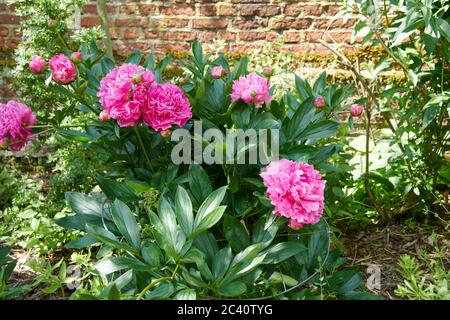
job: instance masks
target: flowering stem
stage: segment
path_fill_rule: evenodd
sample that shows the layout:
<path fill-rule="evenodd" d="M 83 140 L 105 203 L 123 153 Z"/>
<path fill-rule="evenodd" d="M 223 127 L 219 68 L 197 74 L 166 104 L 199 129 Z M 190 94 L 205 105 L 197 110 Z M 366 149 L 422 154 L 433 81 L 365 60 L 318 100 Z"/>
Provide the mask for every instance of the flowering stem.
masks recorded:
<path fill-rule="evenodd" d="M 151 164 L 151 162 L 147 153 L 144 145 L 138 130 L 136 126 L 134 126 L 134 130 L 136 133 L 139 143 L 144 154 L 148 165 L 153 174 L 155 173 L 153 168 Z"/>

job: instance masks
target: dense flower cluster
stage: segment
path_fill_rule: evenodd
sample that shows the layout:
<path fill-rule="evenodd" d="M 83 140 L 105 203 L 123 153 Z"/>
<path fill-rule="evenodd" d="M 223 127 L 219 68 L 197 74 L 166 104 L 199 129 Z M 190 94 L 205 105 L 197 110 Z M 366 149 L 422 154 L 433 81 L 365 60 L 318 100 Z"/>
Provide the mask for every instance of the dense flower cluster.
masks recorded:
<path fill-rule="evenodd" d="M 255 107 L 259 108 L 264 103 L 270 103 L 272 99 L 270 95 L 269 89 L 269 81 L 267 78 L 259 76 L 255 73 L 251 73 L 244 77 L 242 76 L 237 80 L 233 83 L 231 97 L 233 103 L 241 99 L 246 103 L 254 103 Z"/>
<path fill-rule="evenodd" d="M 47 64 L 45 60 L 41 57 L 37 55 L 34 55 L 29 63 L 29 70 L 33 73 L 38 74 L 43 72 L 46 67 Z"/>
<path fill-rule="evenodd" d="M 157 84 L 150 89 L 148 96 L 148 103 L 145 108 L 143 114 L 143 122 L 158 132 L 159 131 L 170 129 L 173 124 L 183 127 L 192 116 L 190 104 L 183 91 L 179 87 L 173 84 L 168 83 L 164 84 Z"/>
<path fill-rule="evenodd" d="M 169 83 L 163 84 L 159 84 L 155 83 L 153 73 L 146 69 L 138 65 L 132 64 L 125 64 L 112 70 L 106 77 L 102 79 L 98 95 L 101 104 L 107 112 L 107 115 L 103 113 L 101 121 L 110 118 L 117 120 L 118 124 L 123 127 L 136 125 L 143 122 L 156 131 L 171 129 L 172 125 L 184 126 L 192 116 L 190 104 L 184 93 L 178 86 Z"/>
<path fill-rule="evenodd" d="M 75 80 L 77 75 L 77 70 L 74 64 L 68 57 L 63 54 L 59 54 L 51 58 L 49 62 L 50 68 L 52 72 L 52 77 L 54 81 L 60 84 L 64 85 L 69 84 Z"/>
<path fill-rule="evenodd" d="M 12 100 L 5 104 L 0 104 L 0 147 L 8 147 L 10 150 L 17 151 L 21 150 L 27 142 L 33 139 L 31 126 L 36 123 L 36 118 L 29 107 L 23 104 L 13 100 Z"/>
<path fill-rule="evenodd" d="M 323 214 L 324 204 L 324 194 L 325 182 L 323 181 L 319 172 L 315 170 L 313 166 L 309 164 L 282 159 L 278 161 L 270 163 L 267 167 L 265 172 L 260 174 L 267 189 L 266 194 L 275 208 L 274 213 L 277 215 L 286 217 L 290 219 L 290 226 L 294 228 L 300 228 L 305 224 L 314 224 L 318 222 Z"/>

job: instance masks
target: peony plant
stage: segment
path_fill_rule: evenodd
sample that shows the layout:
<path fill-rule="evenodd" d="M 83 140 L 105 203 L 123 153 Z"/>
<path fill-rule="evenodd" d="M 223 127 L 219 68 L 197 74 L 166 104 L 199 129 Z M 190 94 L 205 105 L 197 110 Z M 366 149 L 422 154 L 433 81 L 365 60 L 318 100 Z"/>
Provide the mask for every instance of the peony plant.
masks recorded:
<path fill-rule="evenodd" d="M 51 79 L 49 87 L 65 94 L 77 104 L 67 108 L 87 114 L 88 122 L 65 126 L 63 120 L 51 124 L 63 137 L 79 141 L 89 148 L 108 157 L 108 171 L 97 173 L 96 180 L 101 192 L 88 195 L 67 192 L 66 199 L 74 214 L 55 220 L 61 226 L 82 231 L 83 236 L 67 244 L 67 248 L 99 247 L 100 260 L 95 269 L 110 282 L 99 298 L 118 293 L 125 298 L 148 299 L 164 298 L 193 299 L 223 298 L 227 297 L 256 298 L 287 296 L 300 298 L 298 288 L 319 280 L 320 272 L 336 267 L 338 255 L 330 252 L 330 237 L 328 227 L 323 218 L 326 202 L 324 195 L 328 170 L 335 170 L 325 162 L 339 149 L 336 145 L 327 144 L 327 139 L 335 134 L 339 127 L 336 115 L 350 91 L 345 87 L 327 86 L 325 73 L 311 86 L 297 76 L 293 91 L 282 92 L 279 99 L 273 99 L 276 88 L 269 83 L 274 70 L 256 70 L 249 73 L 247 57 L 229 63 L 223 55 L 213 61 L 203 54 L 200 43 L 194 41 L 192 56 L 182 63 L 186 71 L 182 81 L 167 81 L 164 71 L 171 59 L 170 54 L 156 63 L 151 53 L 143 62 L 140 52 L 133 53 L 126 62 L 117 65 L 101 53 L 96 46 L 82 46 L 73 63 L 68 54 L 61 54 L 50 59 Z M 354 282 L 331 281 L 339 293 L 340 297 L 356 297 Z M 231 135 L 242 132 L 247 143 L 234 145 L 231 140 L 220 140 L 221 135 Z M 186 140 L 182 151 L 189 151 L 182 162 L 176 164 L 173 158 L 180 146 L 180 137 Z M 255 145 L 252 139 L 261 132 L 267 135 L 272 144 Z M 29 115 L 16 123 L 29 130 L 35 122 Z M 86 285 L 79 289 L 80 297 L 86 297 L 90 287 Z M 227 161 L 207 161 L 208 156 L 221 160 L 224 154 Z M 257 149 L 260 156 L 252 162 L 252 154 Z M 356 274 L 353 270 L 345 273 L 347 277 Z M 30 139 L 24 130 L 23 141 Z M 7 107 L 0 110 L 7 115 Z"/>

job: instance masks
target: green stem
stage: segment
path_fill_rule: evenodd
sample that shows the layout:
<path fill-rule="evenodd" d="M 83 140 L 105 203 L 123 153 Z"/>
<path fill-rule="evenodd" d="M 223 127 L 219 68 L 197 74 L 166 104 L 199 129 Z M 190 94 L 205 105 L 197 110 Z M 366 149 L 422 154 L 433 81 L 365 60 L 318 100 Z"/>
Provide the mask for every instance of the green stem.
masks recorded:
<path fill-rule="evenodd" d="M 168 281 L 172 280 L 172 277 L 164 277 L 162 278 L 156 279 L 146 286 L 140 293 L 137 298 L 137 300 L 141 300 L 147 291 L 149 290 L 159 283 L 163 281 Z"/>
<path fill-rule="evenodd" d="M 154 174 L 155 172 L 151 164 L 150 158 L 149 157 L 147 153 L 144 145 L 138 130 L 136 126 L 134 126 L 134 130 L 137 136 L 139 143 L 144 154 L 148 165 L 152 173 Z"/>

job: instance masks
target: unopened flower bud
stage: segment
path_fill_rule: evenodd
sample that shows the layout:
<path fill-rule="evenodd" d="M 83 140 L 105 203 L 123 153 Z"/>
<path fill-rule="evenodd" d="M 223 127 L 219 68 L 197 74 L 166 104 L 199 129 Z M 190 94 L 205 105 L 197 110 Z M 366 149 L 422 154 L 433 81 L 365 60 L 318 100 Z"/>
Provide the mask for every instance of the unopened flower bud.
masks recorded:
<path fill-rule="evenodd" d="M 271 67 L 266 65 L 266 66 L 263 67 L 263 72 L 262 72 L 265 77 L 270 78 L 272 75 L 273 77 L 274 72 L 272 68 Z"/>
<path fill-rule="evenodd" d="M 321 108 L 325 106 L 326 105 L 324 97 L 320 96 L 314 99 L 314 104 L 317 108 Z"/>
<path fill-rule="evenodd" d="M 102 110 L 99 117 L 101 123 L 102 122 L 106 122 L 110 120 L 110 118 L 109 114 L 107 110 Z"/>
<path fill-rule="evenodd" d="M 211 70 L 211 76 L 216 79 L 219 79 L 226 75 L 227 73 L 226 69 L 221 66 L 214 66 Z"/>
<path fill-rule="evenodd" d="M 165 130 L 160 131 L 160 134 L 162 138 L 167 138 L 171 136 L 172 131 L 169 129 Z"/>
<path fill-rule="evenodd" d="M 350 109 L 350 112 L 353 117 L 357 117 L 361 115 L 363 111 L 363 106 L 362 106 L 358 104 L 353 104 Z"/>
<path fill-rule="evenodd" d="M 74 63 L 78 63 L 77 64 L 82 62 L 83 60 L 83 56 L 81 52 L 77 51 L 78 52 L 73 52 L 70 57 L 70 58 Z"/>

